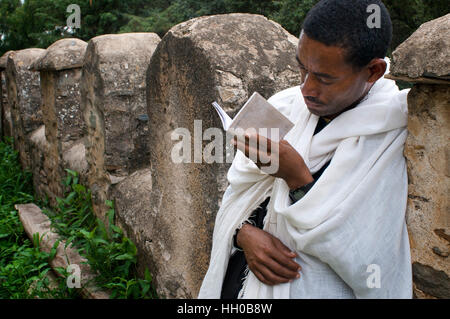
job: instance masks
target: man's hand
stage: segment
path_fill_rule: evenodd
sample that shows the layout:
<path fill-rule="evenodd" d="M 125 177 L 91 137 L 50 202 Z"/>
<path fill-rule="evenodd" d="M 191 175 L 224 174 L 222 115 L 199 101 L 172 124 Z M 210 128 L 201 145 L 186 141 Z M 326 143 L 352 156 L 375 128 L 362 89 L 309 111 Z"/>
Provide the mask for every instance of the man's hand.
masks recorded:
<path fill-rule="evenodd" d="M 266 166 L 274 165 L 273 161 L 276 161 L 276 165 L 278 166 L 278 170 L 270 175 L 284 179 L 291 190 L 302 186 L 312 182 L 314 180 L 309 170 L 300 154 L 284 139 L 277 143 L 257 134 L 256 135 L 245 136 L 245 139 L 235 137 L 232 143 L 248 157 L 253 160 L 260 169 Z M 261 143 L 265 143 L 265 147 L 260 147 Z"/>
<path fill-rule="evenodd" d="M 258 228 L 246 223 L 239 231 L 237 235 L 237 244 L 243 249 L 249 268 L 260 281 L 268 285 L 274 285 L 289 282 L 300 277 L 299 271 L 302 269 L 293 259 L 298 255 L 284 245 L 280 240 L 268 233 Z"/>

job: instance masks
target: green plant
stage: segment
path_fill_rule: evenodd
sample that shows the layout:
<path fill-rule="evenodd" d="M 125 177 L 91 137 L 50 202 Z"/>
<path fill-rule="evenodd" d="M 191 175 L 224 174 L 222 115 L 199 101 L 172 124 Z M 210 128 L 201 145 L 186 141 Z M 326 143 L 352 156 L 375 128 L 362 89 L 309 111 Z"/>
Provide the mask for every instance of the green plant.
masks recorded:
<path fill-rule="evenodd" d="M 6 137 L 4 142 L 0 142 L 0 298 L 5 299 L 19 298 L 23 299 L 32 298 L 76 298 L 75 292 L 67 290 L 65 286 L 65 278 L 57 278 L 56 282 L 51 283 L 48 274 L 52 271 L 49 262 L 53 257 L 56 251 L 57 242 L 49 254 L 39 250 L 40 238 L 36 233 L 32 242 L 27 238 L 17 212 L 14 208 L 14 204 L 26 203 L 34 201 L 31 173 L 27 171 L 22 171 L 18 159 L 18 154 L 13 148 L 13 140 Z"/>
<path fill-rule="evenodd" d="M 52 220 L 52 229 L 66 239 L 67 245 L 71 243 L 76 246 L 81 247 L 85 245 L 86 241 L 79 229 L 92 229 L 96 223 L 96 217 L 92 214 L 91 191 L 84 186 L 78 183 L 78 173 L 72 170 L 66 169 L 67 175 L 65 179 L 62 183 L 69 190 L 66 194 L 66 198 L 56 198 L 57 206 L 53 209 L 46 207 L 43 208 L 43 212 L 47 214 Z"/>
<path fill-rule="evenodd" d="M 137 249 L 133 242 L 124 235 L 122 230 L 114 224 L 114 202 L 107 200 L 106 204 L 109 208 L 107 215 L 107 224 L 95 217 L 92 208 L 90 190 L 79 183 L 79 174 L 66 168 L 67 176 L 63 183 L 68 190 L 63 198 L 57 198 L 57 207 L 53 210 L 47 207 L 43 211 L 52 219 L 52 228 L 66 239 L 67 244 L 71 243 L 77 248 L 79 253 L 86 258 L 91 268 L 97 275 L 95 279 L 97 286 L 107 289 L 111 292 L 111 298 L 157 298 L 156 294 L 152 284 L 152 278 L 147 269 L 143 279 L 136 276 Z"/>
<path fill-rule="evenodd" d="M 14 205 L 24 203 L 34 202 L 39 204 L 52 221 L 52 228 L 66 241 L 66 245 L 73 244 L 87 260 L 91 267 L 98 275 L 95 280 L 98 286 L 109 290 L 112 298 L 157 298 L 150 273 L 146 270 L 144 278 L 137 278 L 136 271 L 137 250 L 133 242 L 125 236 L 120 228 L 114 225 L 114 203 L 110 201 L 105 202 L 110 208 L 107 214 L 107 226 L 93 214 L 90 190 L 79 183 L 79 173 L 66 169 L 67 177 L 62 182 L 68 191 L 63 198 L 57 198 L 57 206 L 49 209 L 47 200 L 36 200 L 33 195 L 32 176 L 31 171 L 23 171 L 20 166 L 17 152 L 13 147 L 13 139 L 5 137 L 5 142 L 0 142 L 0 299 L 22 298 L 80 298 L 79 290 L 67 288 L 66 279 L 69 274 L 62 268 L 54 269 L 59 275 L 53 282 L 48 275 L 53 271 L 48 263 L 55 255 L 59 240 L 49 253 L 40 250 L 41 236 L 35 235 L 31 242 L 27 237 Z"/>

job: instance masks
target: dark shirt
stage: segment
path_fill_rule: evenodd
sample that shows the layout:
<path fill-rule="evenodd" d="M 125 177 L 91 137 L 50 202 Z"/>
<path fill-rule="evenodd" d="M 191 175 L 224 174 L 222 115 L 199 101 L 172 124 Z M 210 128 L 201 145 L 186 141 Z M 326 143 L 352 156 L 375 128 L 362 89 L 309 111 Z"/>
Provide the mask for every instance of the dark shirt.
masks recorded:
<path fill-rule="evenodd" d="M 245 272 L 247 264 L 243 250 L 236 250 L 234 254 L 230 257 L 227 269 L 222 287 L 221 296 L 222 299 L 237 299 L 245 278 Z M 263 221 L 267 213 L 267 206 L 271 197 L 267 197 L 259 206 L 259 207 L 254 210 L 249 218 L 249 222 L 258 228 L 262 229 L 264 225 Z M 315 135 L 322 130 L 329 122 L 321 117 L 320 117 L 314 133 Z M 314 182 L 317 181 L 328 166 L 330 162 L 329 160 L 317 173 L 313 174 Z"/>

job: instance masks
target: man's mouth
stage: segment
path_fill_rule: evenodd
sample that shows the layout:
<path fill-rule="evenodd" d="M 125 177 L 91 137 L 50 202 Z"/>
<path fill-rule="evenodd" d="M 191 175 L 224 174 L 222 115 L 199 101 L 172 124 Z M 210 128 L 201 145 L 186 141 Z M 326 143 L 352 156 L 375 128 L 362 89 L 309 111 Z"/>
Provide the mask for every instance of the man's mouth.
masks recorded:
<path fill-rule="evenodd" d="M 307 106 L 310 107 L 317 108 L 322 106 L 324 105 L 320 103 L 316 103 L 309 100 L 305 98 L 306 99 L 304 99 Z"/>

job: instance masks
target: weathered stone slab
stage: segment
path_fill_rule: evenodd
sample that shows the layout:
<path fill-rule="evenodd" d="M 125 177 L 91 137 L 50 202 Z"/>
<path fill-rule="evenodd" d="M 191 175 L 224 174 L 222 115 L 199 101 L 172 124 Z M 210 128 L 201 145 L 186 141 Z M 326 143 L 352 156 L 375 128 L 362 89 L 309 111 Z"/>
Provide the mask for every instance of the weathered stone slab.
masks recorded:
<path fill-rule="evenodd" d="M 84 185 L 88 184 L 87 174 L 88 170 L 88 166 L 86 158 L 85 149 L 85 138 L 76 141 L 68 150 L 64 151 L 63 158 L 63 167 L 70 169 L 79 173 L 80 183 Z"/>
<path fill-rule="evenodd" d="M 152 233 L 158 230 L 153 227 L 154 225 L 149 222 L 150 218 L 149 216 L 150 194 L 152 190 L 152 177 L 150 168 L 146 168 L 141 170 L 136 171 L 113 187 L 111 199 L 114 199 L 115 207 L 116 222 L 119 227 L 124 230 L 125 235 L 133 240 L 137 245 L 138 251 L 138 272 L 143 275 L 146 267 L 152 268 L 156 267 L 155 263 L 148 253 L 149 238 L 147 233 Z M 167 252 L 168 256 L 171 253 Z"/>
<path fill-rule="evenodd" d="M 84 117 L 88 130 L 86 145 L 86 155 L 88 166 L 88 174 L 89 184 L 92 194 L 94 211 L 98 217 L 103 218 L 108 208 L 105 204 L 111 184 L 116 183 L 135 171 L 149 165 L 148 134 L 149 130 L 145 94 L 145 74 L 152 55 L 160 39 L 155 33 L 127 33 L 123 34 L 98 36 L 89 41 L 84 62 L 81 88 L 82 92 L 82 106 Z"/>
<path fill-rule="evenodd" d="M 48 47 L 44 56 L 33 64 L 33 68 L 37 70 L 56 71 L 79 68 L 83 67 L 84 55 L 87 46 L 86 42 L 76 38 L 65 38 L 57 41 Z"/>
<path fill-rule="evenodd" d="M 9 109 L 7 98 L 6 77 L 5 73 L 7 58 L 13 51 L 7 51 L 0 59 L 0 138 L 3 136 L 12 136 L 12 124 L 10 108 Z"/>
<path fill-rule="evenodd" d="M 448 35 L 450 28 L 450 13 L 440 18 L 425 23 L 394 51 L 390 71 L 386 78 L 416 83 L 408 94 L 408 135 L 404 153 L 407 161 L 409 185 L 408 190 L 407 223 L 410 240 L 413 269 L 414 294 L 415 298 L 448 298 L 450 266 L 448 259 L 450 251 L 450 210 L 448 198 L 450 181 L 449 150 L 450 129 L 448 125 L 450 118 L 450 43 Z"/>
<path fill-rule="evenodd" d="M 39 72 L 34 72 L 29 70 L 30 66 L 46 52 L 42 49 L 31 48 L 13 52 L 8 56 L 6 70 L 6 80 L 8 95 L 8 102 L 11 112 L 14 142 L 15 149 L 19 151 L 20 162 L 23 168 L 30 168 L 31 166 L 29 134 L 38 128 L 43 124 L 42 120 L 40 86 Z"/>
<path fill-rule="evenodd" d="M 420 298 L 426 298 L 432 296 L 439 298 L 448 298 L 448 285 L 439 287 L 434 284 L 436 279 L 433 274 L 439 272 L 444 272 L 448 277 L 450 273 L 450 264 L 448 258 L 450 250 L 450 213 L 449 201 L 450 169 L 449 162 L 450 150 L 448 142 L 450 138 L 450 85 L 436 85 L 416 84 L 408 95 L 408 129 L 409 133 L 405 147 L 405 156 L 407 161 L 409 185 L 408 193 L 407 223 L 409 231 L 411 246 L 412 262 L 423 266 L 417 266 L 413 269 L 414 278 L 420 278 L 420 282 L 415 282 L 415 294 Z M 418 274 L 414 272 L 427 268 L 434 271 L 422 271 Z"/>
<path fill-rule="evenodd" d="M 55 257 L 49 262 L 52 268 L 61 267 L 65 269 L 70 265 L 78 265 L 80 269 L 81 292 L 85 298 L 94 299 L 109 299 L 109 293 L 98 288 L 93 285 L 93 279 L 95 275 L 90 268 L 85 258 L 79 255 L 76 249 L 70 245 L 66 247 L 66 242 L 62 239 L 57 247 L 57 251 Z M 20 204 L 14 206 L 19 213 L 19 217 L 29 238 L 32 239 L 34 234 L 38 234 L 41 239 L 40 244 L 40 249 L 45 252 L 49 253 L 59 238 L 58 234 L 51 231 L 51 222 L 47 216 L 43 213 L 39 207 L 32 203 L 30 204 Z"/>
<path fill-rule="evenodd" d="M 52 171 L 54 168 L 47 155 L 49 151 L 50 146 L 45 136 L 45 126 L 43 125 L 34 131 L 30 135 L 30 145 L 31 165 L 31 169 L 33 177 L 33 185 L 35 193 L 38 197 L 43 199 L 47 197 L 51 198 L 55 196 L 52 192 L 49 187 L 50 182 L 49 179 L 52 175 Z"/>
<path fill-rule="evenodd" d="M 412 266 L 415 285 L 420 291 L 426 292 L 432 296 L 437 296 L 443 299 L 450 299 L 450 279 L 448 275 L 443 271 L 439 271 L 429 266 L 414 262 Z"/>
<path fill-rule="evenodd" d="M 390 75 L 398 77 L 407 78 L 411 81 L 421 82 L 419 78 L 436 78 L 450 81 L 450 37 L 447 35 L 450 34 L 450 14 L 447 15 L 423 24 L 405 41 L 397 47 L 393 53 L 393 62 L 390 69 Z"/>
<path fill-rule="evenodd" d="M 211 141 L 202 141 L 203 131 L 194 133 L 194 120 L 201 120 L 203 129 L 223 127 L 210 102 L 218 101 L 230 115 L 234 116 L 253 92 L 257 91 L 267 98 L 280 90 L 301 84 L 295 55 L 298 40 L 279 25 L 259 15 L 239 14 L 230 14 L 197 18 L 175 26 L 165 35 L 153 56 L 147 74 L 147 99 L 150 133 L 150 157 L 152 181 L 151 191 L 145 190 L 140 197 L 140 209 L 133 206 L 133 210 L 119 206 L 117 214 L 133 233 L 129 235 L 138 246 L 155 279 L 159 295 L 169 298 L 192 298 L 197 296 L 200 285 L 208 266 L 214 220 L 226 185 L 226 172 L 229 166 L 224 163 L 207 164 L 202 158 L 196 164 L 191 156 L 190 163 L 177 164 L 172 161 L 171 152 L 176 141 L 172 141 L 171 134 L 178 128 L 185 128 L 189 131 L 193 144 L 197 142 L 202 149 Z"/>
<path fill-rule="evenodd" d="M 49 198 L 52 205 L 56 204 L 55 196 L 62 197 L 65 191 L 61 182 L 66 175 L 65 168 L 63 164 L 63 153 L 86 134 L 86 127 L 80 107 L 81 101 L 80 85 L 82 66 L 87 43 L 78 39 L 67 38 L 57 41 L 48 47 L 44 55 L 33 63 L 31 69 L 40 72 L 43 121 L 45 125 L 45 133 L 49 146 L 47 162 L 51 163 L 52 170 L 47 173 L 50 192 Z"/>

